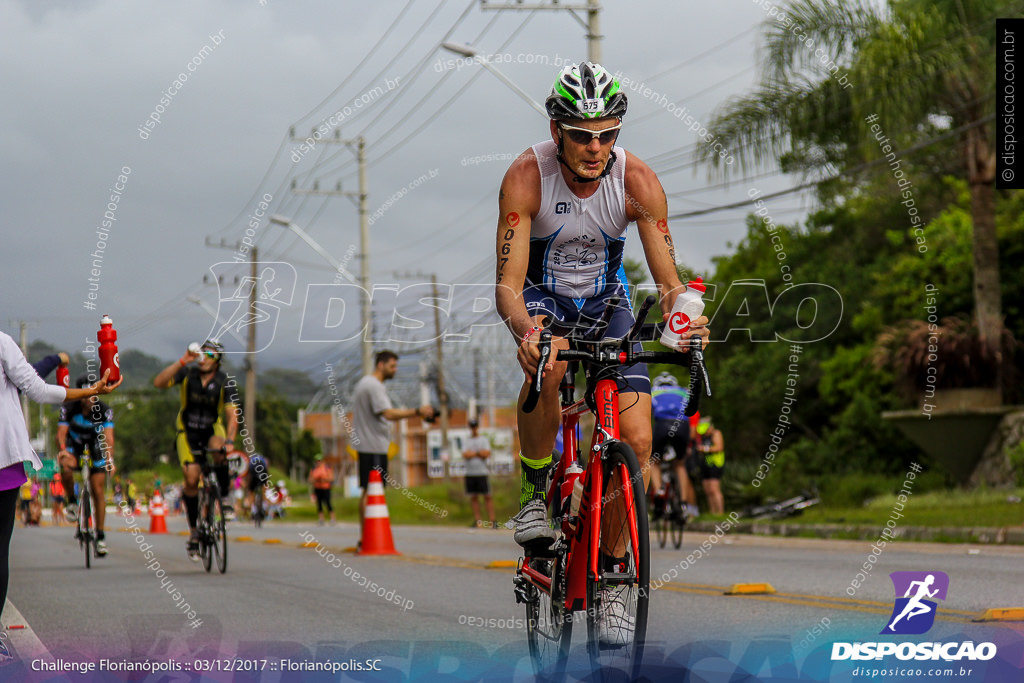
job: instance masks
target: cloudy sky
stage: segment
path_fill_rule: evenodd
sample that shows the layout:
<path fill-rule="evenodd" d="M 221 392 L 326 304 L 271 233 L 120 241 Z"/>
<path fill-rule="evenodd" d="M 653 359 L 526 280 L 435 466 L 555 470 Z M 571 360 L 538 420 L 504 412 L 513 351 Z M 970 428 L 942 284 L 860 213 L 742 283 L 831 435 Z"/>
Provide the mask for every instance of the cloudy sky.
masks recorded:
<path fill-rule="evenodd" d="M 234 258 L 233 250 L 207 246 L 208 242 L 236 245 L 249 227 L 261 261 L 276 261 L 280 291 L 268 306 L 278 319 L 259 326 L 260 363 L 314 369 L 326 360 L 353 356 L 354 343 L 299 341 L 317 328 L 309 309 L 310 285 L 331 284 L 335 275 L 322 258 L 290 231 L 251 217 L 266 194 L 269 213 L 288 216 L 354 273 L 358 273 L 358 217 L 351 198 L 296 194 L 290 188 L 358 189 L 354 150 L 322 141 L 306 152 L 288 139 L 291 127 L 302 137 L 332 116 L 344 138 L 366 138 L 373 283 L 415 284 L 436 273 L 440 283 L 492 283 L 496 191 L 510 157 L 548 135 L 544 119 L 501 81 L 475 64 L 452 65 L 456 56 L 438 47 L 442 41 L 473 45 L 534 99 L 543 101 L 561 61 L 586 58 L 585 31 L 568 12 L 484 11 L 478 2 L 462 0 L 140 2 L 133 0 L 0 0 L 0 57 L 5 75 L 0 127 L 5 260 L 0 276 L 6 299 L 4 330 L 17 337 L 17 320 L 32 321 L 29 335 L 77 351 L 95 331 L 102 312 L 114 317 L 122 346 L 171 358 L 210 333 L 214 320 L 204 307 L 230 315 L 235 285 L 231 271 L 218 289 L 210 266 Z M 619 142 L 655 167 L 669 196 L 671 214 L 742 200 L 752 185 L 766 192 L 796 184 L 778 173 L 724 187 L 690 162 L 696 136 L 670 112 L 684 106 L 702 122 L 729 97 L 746 91 L 757 76 L 758 26 L 767 18 L 761 4 L 750 0 L 686 3 L 671 0 L 603 1 L 603 65 L 666 96 L 671 107 L 629 89 L 630 110 Z M 743 210 L 732 210 L 672 223 L 681 261 L 702 269 L 743 235 Z M 796 195 L 778 200 L 772 214 L 780 221 L 797 220 L 804 205 Z M 355 322 L 356 310 L 331 312 Z M 636 238 L 627 253 L 643 258 Z M 228 348 L 242 348 L 225 333 Z"/>

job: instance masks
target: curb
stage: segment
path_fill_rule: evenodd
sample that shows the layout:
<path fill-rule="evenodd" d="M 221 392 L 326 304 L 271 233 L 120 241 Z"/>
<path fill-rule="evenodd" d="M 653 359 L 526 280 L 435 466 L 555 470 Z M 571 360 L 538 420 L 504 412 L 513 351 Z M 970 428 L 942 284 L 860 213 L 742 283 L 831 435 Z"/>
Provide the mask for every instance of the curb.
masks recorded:
<path fill-rule="evenodd" d="M 892 540 L 908 541 L 1008 545 L 1024 545 L 1024 527 L 940 527 L 898 526 L 892 532 Z M 841 524 L 804 524 L 784 522 L 746 521 L 733 525 L 729 533 L 774 536 L 854 540 L 877 540 L 884 526 Z M 687 525 L 686 530 L 713 533 L 722 522 L 692 522 Z"/>

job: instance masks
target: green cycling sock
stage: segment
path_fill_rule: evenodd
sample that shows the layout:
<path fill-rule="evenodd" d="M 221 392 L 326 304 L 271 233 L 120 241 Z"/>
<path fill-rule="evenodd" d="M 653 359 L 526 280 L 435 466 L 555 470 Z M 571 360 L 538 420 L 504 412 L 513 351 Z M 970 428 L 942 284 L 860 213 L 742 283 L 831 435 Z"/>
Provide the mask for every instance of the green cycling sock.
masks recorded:
<path fill-rule="evenodd" d="M 533 499 L 545 500 L 548 475 L 551 467 L 552 459 L 550 455 L 543 459 L 535 460 L 527 458 L 520 452 L 521 472 L 521 485 L 520 506 L 524 506 Z"/>

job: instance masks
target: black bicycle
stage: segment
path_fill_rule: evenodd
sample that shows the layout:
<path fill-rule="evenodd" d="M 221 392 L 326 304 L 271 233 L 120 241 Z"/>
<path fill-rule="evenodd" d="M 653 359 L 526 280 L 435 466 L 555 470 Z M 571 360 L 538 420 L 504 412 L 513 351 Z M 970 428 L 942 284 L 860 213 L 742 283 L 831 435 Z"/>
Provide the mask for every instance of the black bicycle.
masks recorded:
<path fill-rule="evenodd" d="M 652 521 L 655 528 L 660 548 L 664 548 L 670 535 L 674 546 L 677 550 L 681 547 L 685 525 L 685 509 L 683 501 L 680 496 L 678 484 L 674 469 L 674 463 L 662 461 L 658 464 L 662 471 L 662 489 L 651 494 L 653 503 L 651 511 Z"/>
<path fill-rule="evenodd" d="M 87 569 L 91 567 L 91 560 L 93 556 L 99 557 L 96 548 L 97 537 L 96 532 L 96 524 L 93 514 L 91 484 L 90 479 L 91 455 L 86 451 L 80 457 L 80 461 L 82 476 L 81 503 L 78 513 L 78 527 L 76 531 L 76 537 L 85 553 L 85 565 Z"/>
<path fill-rule="evenodd" d="M 253 492 L 253 500 L 251 514 L 253 522 L 256 528 L 260 528 L 263 522 L 266 518 L 266 502 L 262 485 L 258 490 Z"/>
<path fill-rule="evenodd" d="M 198 542 L 200 546 L 200 554 L 206 571 L 211 572 L 215 557 L 219 573 L 224 574 L 227 568 L 227 545 L 226 524 L 219 484 L 209 462 L 205 461 L 201 463 L 202 475 L 199 494 L 199 517 L 197 525 Z M 206 449 L 207 453 L 224 452 L 220 449 Z"/>

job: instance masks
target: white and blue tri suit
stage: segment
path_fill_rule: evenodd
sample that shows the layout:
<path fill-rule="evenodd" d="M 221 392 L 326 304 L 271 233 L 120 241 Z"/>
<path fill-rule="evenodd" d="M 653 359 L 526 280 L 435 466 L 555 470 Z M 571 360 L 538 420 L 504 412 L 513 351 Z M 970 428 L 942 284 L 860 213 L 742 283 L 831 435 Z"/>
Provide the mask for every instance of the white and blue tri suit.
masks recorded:
<path fill-rule="evenodd" d="M 636 320 L 631 312 L 628 286 L 622 262 L 629 221 L 626 210 L 625 177 L 626 152 L 620 147 L 612 148 L 617 158 L 609 173 L 599 181 L 597 191 L 588 198 L 580 198 L 573 193 L 562 176 L 555 143 L 549 140 L 533 146 L 541 177 L 541 204 L 531 224 L 530 253 L 523 297 L 530 316 L 549 315 L 564 326 L 589 328 L 600 320 L 608 297 L 617 296 L 622 300 L 611 319 L 605 337 L 620 338 L 625 336 Z M 646 363 L 622 368 L 619 389 L 650 394 L 650 383 Z"/>
<path fill-rule="evenodd" d="M 88 450 L 90 455 L 90 473 L 105 471 L 106 465 L 105 440 L 104 433 L 105 429 L 114 427 L 113 409 L 99 399 L 93 404 L 84 403 L 85 409 L 83 413 L 83 400 L 62 403 L 57 424 L 68 428 L 65 445 L 67 451 L 77 459 Z M 75 467 L 81 466 L 78 460 Z"/>

